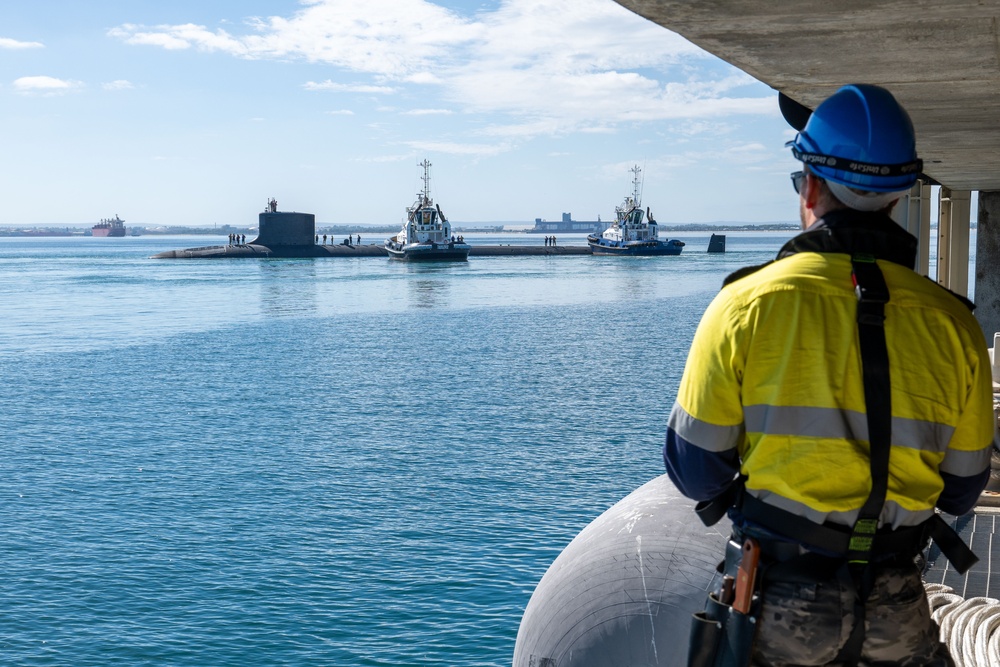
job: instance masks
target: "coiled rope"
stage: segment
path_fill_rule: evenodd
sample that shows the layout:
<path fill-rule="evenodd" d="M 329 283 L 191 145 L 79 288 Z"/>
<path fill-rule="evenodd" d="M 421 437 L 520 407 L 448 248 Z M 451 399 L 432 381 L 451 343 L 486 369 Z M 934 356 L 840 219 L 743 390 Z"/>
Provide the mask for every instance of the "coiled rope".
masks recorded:
<path fill-rule="evenodd" d="M 984 597 L 964 598 L 949 587 L 941 584 L 925 584 L 933 618 L 940 627 L 940 638 L 948 647 L 957 667 L 1000 667 L 1000 600 Z"/>

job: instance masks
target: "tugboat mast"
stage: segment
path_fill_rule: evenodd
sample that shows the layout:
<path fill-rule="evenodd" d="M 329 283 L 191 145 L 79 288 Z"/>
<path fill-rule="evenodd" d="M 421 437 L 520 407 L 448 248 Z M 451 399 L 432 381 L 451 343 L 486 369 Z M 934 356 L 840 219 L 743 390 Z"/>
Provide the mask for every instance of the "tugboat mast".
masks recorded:
<path fill-rule="evenodd" d="M 422 178 L 424 184 L 422 197 L 423 196 L 422 204 L 426 205 L 430 203 L 430 178 L 429 171 L 431 164 L 426 158 L 417 165 L 423 167 L 424 171 Z"/>
<path fill-rule="evenodd" d="M 642 184 L 640 176 L 641 169 L 638 165 L 634 165 L 630 170 L 633 174 L 633 198 L 634 206 L 638 208 L 641 204 L 641 188 Z"/>

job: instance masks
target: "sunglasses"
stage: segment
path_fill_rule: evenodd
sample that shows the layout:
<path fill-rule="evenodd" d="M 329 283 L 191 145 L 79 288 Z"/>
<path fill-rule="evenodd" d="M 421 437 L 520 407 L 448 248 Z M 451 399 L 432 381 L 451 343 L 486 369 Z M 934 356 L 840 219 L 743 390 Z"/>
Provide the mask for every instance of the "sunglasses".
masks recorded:
<path fill-rule="evenodd" d="M 796 194 L 800 194 L 806 175 L 804 171 L 791 172 L 790 176 L 794 190 L 795 190 Z"/>

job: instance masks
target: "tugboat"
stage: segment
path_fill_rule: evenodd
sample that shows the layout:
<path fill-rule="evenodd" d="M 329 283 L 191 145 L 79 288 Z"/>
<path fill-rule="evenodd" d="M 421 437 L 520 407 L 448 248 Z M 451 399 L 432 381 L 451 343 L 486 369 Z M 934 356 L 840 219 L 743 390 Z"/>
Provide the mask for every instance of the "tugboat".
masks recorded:
<path fill-rule="evenodd" d="M 594 254 L 633 256 L 680 255 L 685 242 L 675 239 L 663 241 L 658 238 L 658 225 L 647 208 L 644 212 L 641 207 L 641 192 L 640 167 L 636 164 L 631 170 L 633 177 L 633 191 L 631 196 L 627 196 L 622 204 L 616 207 L 616 219 L 612 225 L 600 235 L 591 233 L 587 238 L 588 244 Z"/>
<path fill-rule="evenodd" d="M 111 219 L 103 219 L 97 224 L 92 227 L 91 232 L 93 237 L 124 237 L 126 234 L 126 229 L 124 225 L 124 221 L 119 218 L 117 214 Z"/>
<path fill-rule="evenodd" d="M 385 241 L 384 246 L 391 259 L 414 261 L 467 261 L 471 247 L 460 238 L 453 236 L 451 226 L 438 205 L 434 204 L 430 196 L 430 162 L 425 158 L 418 166 L 423 167 L 424 173 L 422 178 L 424 185 L 422 193 L 418 193 L 416 202 L 407 209 L 407 219 L 400 232 Z"/>

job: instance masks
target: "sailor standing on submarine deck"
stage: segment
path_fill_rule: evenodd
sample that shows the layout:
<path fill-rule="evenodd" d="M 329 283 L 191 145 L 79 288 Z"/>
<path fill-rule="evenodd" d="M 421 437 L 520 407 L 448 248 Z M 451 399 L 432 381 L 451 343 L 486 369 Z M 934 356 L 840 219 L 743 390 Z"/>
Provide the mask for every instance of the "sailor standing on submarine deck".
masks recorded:
<path fill-rule="evenodd" d="M 916 558 L 944 530 L 934 508 L 957 515 L 970 511 L 988 480 L 994 425 L 990 363 L 984 337 L 968 302 L 914 272 L 916 241 L 887 215 L 898 198 L 915 183 L 921 168 L 910 117 L 887 90 L 869 84 L 843 87 L 817 108 L 789 146 L 804 168 L 792 174 L 804 231 L 786 244 L 774 262 L 731 276 L 705 313 L 694 338 L 668 426 L 664 457 L 668 474 L 683 494 L 700 501 L 725 499 L 738 541 L 757 538 L 765 565 L 752 664 L 772 667 L 844 664 L 953 665 L 931 616 Z"/>

